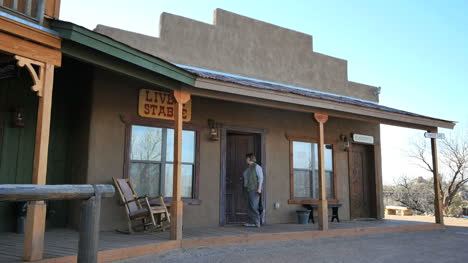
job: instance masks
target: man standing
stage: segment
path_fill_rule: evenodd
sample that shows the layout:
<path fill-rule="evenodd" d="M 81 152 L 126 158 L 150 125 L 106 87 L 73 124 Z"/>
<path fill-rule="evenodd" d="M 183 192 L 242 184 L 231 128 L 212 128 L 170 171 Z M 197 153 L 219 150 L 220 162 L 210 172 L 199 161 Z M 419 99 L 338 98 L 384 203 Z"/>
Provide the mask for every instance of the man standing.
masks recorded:
<path fill-rule="evenodd" d="M 248 216 L 249 222 L 243 225 L 249 227 L 260 227 L 261 220 L 260 222 L 259 206 L 260 196 L 262 192 L 263 178 L 263 174 L 262 167 L 256 163 L 256 156 L 252 153 L 246 154 L 246 161 L 248 166 L 243 174 L 244 184 L 244 188 L 247 193 L 248 211 Z"/>

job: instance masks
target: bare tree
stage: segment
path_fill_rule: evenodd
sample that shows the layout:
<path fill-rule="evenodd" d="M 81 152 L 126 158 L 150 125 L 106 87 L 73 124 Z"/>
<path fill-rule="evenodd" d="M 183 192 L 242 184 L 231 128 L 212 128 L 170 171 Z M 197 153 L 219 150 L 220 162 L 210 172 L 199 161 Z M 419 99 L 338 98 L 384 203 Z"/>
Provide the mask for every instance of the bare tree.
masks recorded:
<path fill-rule="evenodd" d="M 395 201 L 400 204 L 412 209 L 413 210 L 422 213 L 430 213 L 434 211 L 434 194 L 432 190 L 433 182 L 432 180 L 426 180 L 421 177 L 415 179 L 410 177 L 406 175 L 402 175 L 395 181 L 395 185 L 391 186 L 384 186 L 384 192 L 388 202 L 394 203 Z"/>
<path fill-rule="evenodd" d="M 440 164 L 441 190 L 442 200 L 445 214 L 447 214 L 450 207 L 453 203 L 454 198 L 468 181 L 468 140 L 461 136 L 441 140 L 439 155 Z M 430 151 L 427 141 L 416 141 L 412 143 L 412 149 L 410 152 L 409 156 L 415 160 L 417 165 L 428 172 L 433 173 L 433 170 Z"/>

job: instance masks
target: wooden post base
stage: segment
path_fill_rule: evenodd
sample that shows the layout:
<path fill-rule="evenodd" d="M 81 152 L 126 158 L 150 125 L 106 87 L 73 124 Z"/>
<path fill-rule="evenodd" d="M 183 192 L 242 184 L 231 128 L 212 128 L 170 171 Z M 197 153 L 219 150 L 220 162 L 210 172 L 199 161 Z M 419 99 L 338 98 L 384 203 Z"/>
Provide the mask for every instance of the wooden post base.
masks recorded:
<path fill-rule="evenodd" d="M 182 230 L 183 220 L 183 202 L 184 201 L 181 200 L 177 201 L 172 201 L 171 206 L 171 229 L 170 236 L 172 240 L 182 240 L 183 234 Z"/>
<path fill-rule="evenodd" d="M 29 204 L 27 211 L 26 226 L 26 230 L 24 240 L 24 261 L 34 261 L 41 260 L 43 256 L 44 237 L 45 229 L 46 208 L 46 204 L 42 201 L 34 201 Z"/>
<path fill-rule="evenodd" d="M 328 230 L 328 204 L 327 200 L 319 200 L 318 209 L 318 216 L 319 230 Z"/>

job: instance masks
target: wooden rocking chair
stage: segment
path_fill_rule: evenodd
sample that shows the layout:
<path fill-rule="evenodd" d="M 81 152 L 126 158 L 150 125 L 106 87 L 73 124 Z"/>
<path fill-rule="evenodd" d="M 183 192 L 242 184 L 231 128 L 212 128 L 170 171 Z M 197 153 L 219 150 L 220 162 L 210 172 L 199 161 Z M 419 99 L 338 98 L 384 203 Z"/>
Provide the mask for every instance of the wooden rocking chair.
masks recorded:
<path fill-rule="evenodd" d="M 165 231 L 166 227 L 170 224 L 170 215 L 164 201 L 162 196 L 159 196 L 151 198 L 144 196 L 139 197 L 136 193 L 132 184 L 129 179 L 119 179 L 113 178 L 113 181 L 119 193 L 122 202 L 125 207 L 125 211 L 127 215 L 129 232 L 131 234 L 138 232 L 135 226 L 142 226 L 142 231 L 145 232 L 159 230 Z M 150 200 L 159 199 L 159 205 L 157 206 L 150 204 Z M 157 215 L 157 220 L 155 219 L 155 215 Z"/>

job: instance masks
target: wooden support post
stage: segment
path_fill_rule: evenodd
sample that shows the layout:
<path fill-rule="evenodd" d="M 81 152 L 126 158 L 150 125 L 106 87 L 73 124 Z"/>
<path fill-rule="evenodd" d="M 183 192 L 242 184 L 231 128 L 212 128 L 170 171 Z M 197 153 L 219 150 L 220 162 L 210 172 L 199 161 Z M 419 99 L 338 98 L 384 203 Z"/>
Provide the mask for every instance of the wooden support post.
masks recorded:
<path fill-rule="evenodd" d="M 435 219 L 436 223 L 444 225 L 443 210 L 443 204 L 441 196 L 441 183 L 438 166 L 437 144 L 435 138 L 431 138 L 431 146 L 432 156 L 433 168 L 434 188 L 434 192 L 435 196 L 434 203 Z M 437 133 L 437 129 L 436 129 L 432 131 L 427 131 Z"/>
<path fill-rule="evenodd" d="M 29 204 L 27 211 L 26 226 L 24 241 L 24 252 L 23 256 L 25 261 L 33 261 L 42 259 L 43 253 L 43 245 L 44 236 L 46 212 L 46 206 L 43 201 L 34 201 Z"/>
<path fill-rule="evenodd" d="M 101 195 L 98 193 L 95 194 L 97 195 L 92 197 L 87 200 L 83 200 L 81 206 L 80 224 L 79 243 L 77 261 L 79 263 L 98 263 L 99 234 Z"/>
<path fill-rule="evenodd" d="M 174 91 L 173 94 L 176 101 L 175 109 L 175 113 L 174 138 L 174 147 L 173 170 L 173 194 L 171 208 L 171 231 L 170 236 L 172 240 L 182 240 L 183 208 L 183 202 L 181 198 L 182 174 L 181 176 L 182 160 L 182 150 L 183 110 L 183 104 L 187 103 L 190 99 L 190 94 L 180 91 Z"/>
<path fill-rule="evenodd" d="M 315 113 L 314 116 L 315 119 L 318 123 L 318 133 L 319 137 L 318 152 L 318 169 L 319 193 L 318 216 L 319 230 L 328 230 L 328 206 L 326 192 L 325 166 L 324 155 L 324 124 L 328 119 L 328 115 L 324 114 Z"/>
<path fill-rule="evenodd" d="M 32 90 L 37 92 L 39 99 L 38 114 L 36 128 L 36 134 L 32 183 L 40 185 L 44 185 L 46 181 L 50 124 L 51 114 L 54 67 L 52 64 L 47 64 L 19 56 L 15 56 L 20 67 L 26 67 L 31 75 L 34 83 Z M 45 230 L 45 212 L 46 208 L 43 201 L 36 201 L 31 203 L 28 212 L 26 223 L 26 232 L 24 242 L 24 260 L 29 261 L 33 261 L 42 259 L 44 234 Z M 34 69 L 33 65 L 39 67 L 38 72 Z"/>
<path fill-rule="evenodd" d="M 54 65 L 47 64 L 45 67 L 45 71 L 43 83 L 42 93 L 39 99 L 38 113 L 36 130 L 36 134 L 34 158 L 33 184 L 37 184 L 42 185 L 46 184 L 48 153 L 50 126 L 51 115 L 54 69 Z"/>

